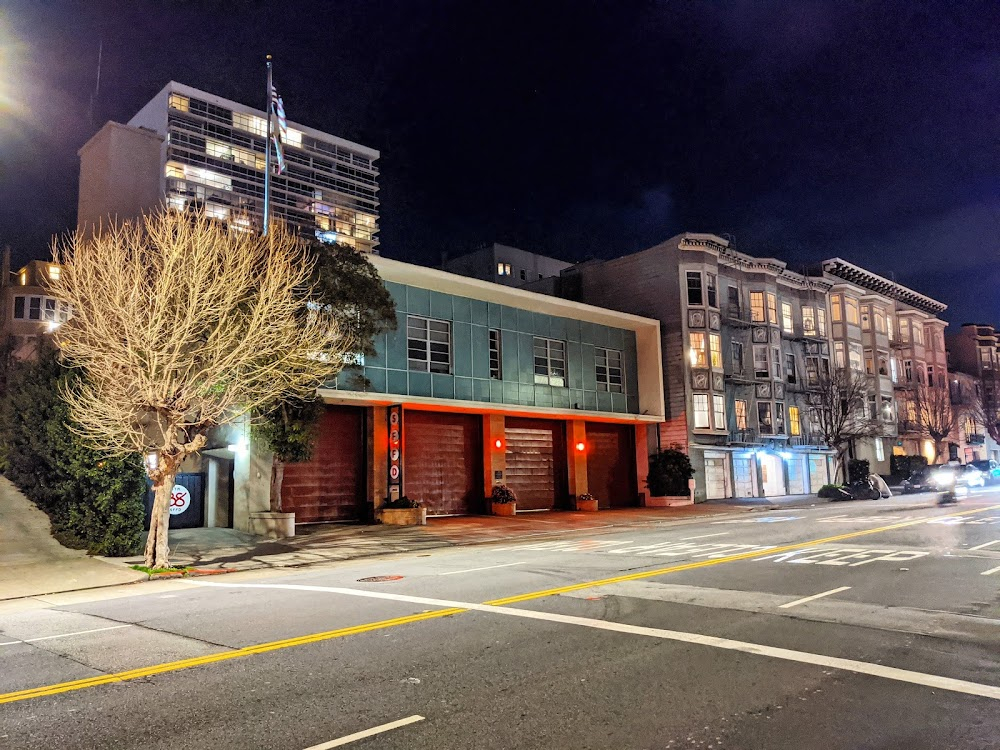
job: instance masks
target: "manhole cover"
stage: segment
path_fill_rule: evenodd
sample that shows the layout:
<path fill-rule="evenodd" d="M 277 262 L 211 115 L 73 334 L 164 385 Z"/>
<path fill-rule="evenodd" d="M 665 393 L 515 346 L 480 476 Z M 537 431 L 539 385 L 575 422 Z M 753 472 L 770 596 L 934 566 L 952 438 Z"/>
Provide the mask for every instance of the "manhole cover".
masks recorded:
<path fill-rule="evenodd" d="M 381 576 L 375 576 L 358 579 L 358 582 L 383 582 L 400 580 L 404 577 L 400 575 L 385 575 Z"/>

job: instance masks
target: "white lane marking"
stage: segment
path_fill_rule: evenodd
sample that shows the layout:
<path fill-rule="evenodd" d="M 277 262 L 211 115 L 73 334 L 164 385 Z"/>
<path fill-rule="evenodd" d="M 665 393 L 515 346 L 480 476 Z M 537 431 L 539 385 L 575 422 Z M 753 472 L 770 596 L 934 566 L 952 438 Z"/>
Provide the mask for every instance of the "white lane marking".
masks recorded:
<path fill-rule="evenodd" d="M 821 598 L 850 589 L 850 586 L 844 586 L 814 595 L 806 597 L 780 605 L 779 608 L 789 608 Z"/>
<path fill-rule="evenodd" d="M 994 574 L 992 573 L 1000 572 L 1000 567 L 995 567 L 997 568 L 990 569 L 980 574 L 984 576 Z"/>
<path fill-rule="evenodd" d="M 969 548 L 969 551 L 975 550 L 979 550 L 996 544 L 1000 544 L 1000 540 L 995 540 L 973 547 Z"/>
<path fill-rule="evenodd" d="M 458 574 L 500 568 L 526 564 L 526 562 L 515 562 L 511 563 L 501 564 L 491 566 L 469 569 L 439 573 L 441 576 Z"/>
<path fill-rule="evenodd" d="M 727 535 L 731 532 L 722 532 L 718 533 L 702 535 L 684 538 L 680 539 L 680 541 L 688 541 L 692 540 L 719 536 L 723 535 Z"/>
<path fill-rule="evenodd" d="M 873 676 L 906 683 L 993 699 L 1000 701 L 1000 686 L 990 685 L 843 658 L 829 656 L 693 633 L 630 625 L 622 623 L 540 611 L 388 593 L 341 588 L 291 584 L 241 584 L 179 579 L 187 585 L 238 588 L 262 588 L 322 592 L 387 600 L 446 608 L 459 608 L 479 612 L 574 625 L 615 632 L 645 636 L 717 648 Z"/>
<path fill-rule="evenodd" d="M 424 716 L 414 715 L 392 722 L 391 722 L 358 732 L 321 744 L 311 746 L 304 750 L 327 750 L 330 748 L 338 747 L 369 737 L 424 720 Z"/>
<path fill-rule="evenodd" d="M 124 628 L 132 627 L 131 623 L 121 625 L 111 626 L 62 634 L 5 642 L 0 642 L 0 646 L 7 646 L 48 640 L 74 636 L 113 630 Z"/>

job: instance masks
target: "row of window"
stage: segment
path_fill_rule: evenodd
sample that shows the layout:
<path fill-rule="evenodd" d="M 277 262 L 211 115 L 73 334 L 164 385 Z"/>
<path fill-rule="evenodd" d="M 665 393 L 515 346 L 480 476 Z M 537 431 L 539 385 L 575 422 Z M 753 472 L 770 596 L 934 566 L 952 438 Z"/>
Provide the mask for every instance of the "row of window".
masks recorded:
<path fill-rule="evenodd" d="M 450 322 L 411 315 L 407 319 L 407 347 L 408 369 L 441 374 L 452 374 L 452 343 Z M 564 341 L 543 337 L 533 337 L 533 356 L 534 382 L 559 387 L 566 387 L 566 345 Z M 622 351 L 603 347 L 595 347 L 595 373 L 598 391 L 625 393 L 624 368 Z M 501 380 L 503 376 L 502 367 L 502 341 L 499 329 L 489 329 L 489 370 L 491 379 Z"/>
<path fill-rule="evenodd" d="M 717 394 L 694 393 L 693 398 L 694 429 L 702 429 L 728 430 L 724 396 Z M 757 420 L 759 433 L 781 435 L 786 434 L 786 417 L 785 406 L 782 402 L 773 403 L 766 401 L 757 401 Z M 748 401 L 739 399 L 734 401 L 735 430 L 748 430 Z M 788 410 L 787 434 L 798 437 L 801 433 L 800 409 L 792 405 Z"/>
<path fill-rule="evenodd" d="M 511 263 L 499 262 L 497 264 L 497 276 L 505 276 L 509 277 L 513 275 L 515 269 L 512 269 Z M 517 269 L 521 281 L 528 281 L 529 272 L 525 269 Z M 537 279 L 543 279 L 543 274 L 537 274 Z"/>
<path fill-rule="evenodd" d="M 70 315 L 70 306 L 52 297 L 42 296 L 28 296 L 20 295 L 14 297 L 14 305 L 13 318 L 19 320 L 33 320 L 38 321 L 42 320 L 61 323 L 66 321 Z"/>

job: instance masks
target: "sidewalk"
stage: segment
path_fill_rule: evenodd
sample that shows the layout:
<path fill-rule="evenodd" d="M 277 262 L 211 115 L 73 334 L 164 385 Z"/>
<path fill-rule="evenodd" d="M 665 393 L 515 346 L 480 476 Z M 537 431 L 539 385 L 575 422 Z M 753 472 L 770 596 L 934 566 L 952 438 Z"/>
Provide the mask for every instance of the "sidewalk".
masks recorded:
<path fill-rule="evenodd" d="M 125 566 L 88 556 L 85 551 L 69 549 L 59 544 L 51 535 L 49 518 L 29 500 L 5 477 L 0 477 L 0 600 L 136 582 L 145 576 Z"/>
<path fill-rule="evenodd" d="M 424 527 L 347 524 L 321 524 L 300 526 L 295 537 L 272 541 L 227 528 L 205 528 L 170 531 L 171 565 L 229 571 L 260 569 L 293 569 L 321 563 L 478 544 L 557 538 L 562 534 L 588 532 L 603 533 L 628 527 L 695 522 L 704 518 L 750 512 L 756 508 L 718 503 L 665 508 L 637 508 L 605 510 L 594 513 L 559 511 L 521 513 L 514 517 L 474 516 L 430 518 Z M 130 569 L 130 565 L 143 562 L 142 556 L 123 558 L 92 558 L 79 551 L 65 549 L 49 536 L 48 518 L 5 480 L 0 477 L 0 600 L 35 596 L 142 581 L 146 576 Z"/>
<path fill-rule="evenodd" d="M 430 517 L 426 526 L 401 527 L 377 525 L 323 524 L 299 526 L 295 537 L 278 540 L 261 539 L 232 529 L 212 528 L 178 530 L 170 532 L 171 564 L 179 566 L 232 570 L 246 570 L 260 568 L 294 568 L 319 563 L 476 544 L 517 541 L 592 530 L 603 533 L 616 528 L 698 520 L 705 517 L 752 510 L 747 508 L 700 504 L 670 508 L 638 508 L 603 510 L 596 513 L 557 511 L 522 513 L 512 518 L 490 516 Z M 141 560 L 137 558 L 124 558 L 119 561 L 129 565 Z"/>

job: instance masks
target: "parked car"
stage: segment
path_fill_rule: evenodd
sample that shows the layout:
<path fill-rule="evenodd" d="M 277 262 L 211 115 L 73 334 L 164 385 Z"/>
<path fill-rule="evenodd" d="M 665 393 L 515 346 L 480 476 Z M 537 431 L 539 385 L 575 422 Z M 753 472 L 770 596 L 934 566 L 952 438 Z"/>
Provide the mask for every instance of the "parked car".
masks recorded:
<path fill-rule="evenodd" d="M 1000 464 L 996 461 L 992 459 L 986 459 L 969 462 L 970 464 L 985 474 L 986 482 L 992 484 L 1000 481 Z"/>
<path fill-rule="evenodd" d="M 903 481 L 901 486 L 904 493 L 923 492 L 930 491 L 936 488 L 930 484 L 931 468 L 923 468 L 912 473 L 911 476 Z"/>

